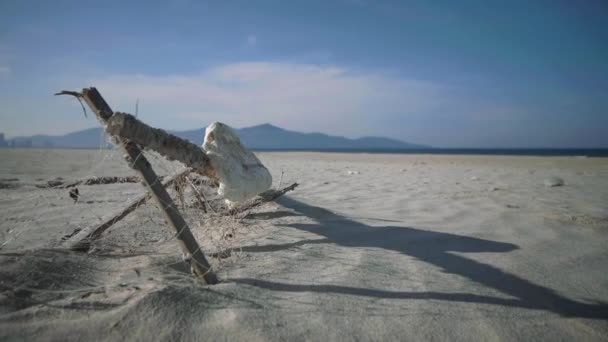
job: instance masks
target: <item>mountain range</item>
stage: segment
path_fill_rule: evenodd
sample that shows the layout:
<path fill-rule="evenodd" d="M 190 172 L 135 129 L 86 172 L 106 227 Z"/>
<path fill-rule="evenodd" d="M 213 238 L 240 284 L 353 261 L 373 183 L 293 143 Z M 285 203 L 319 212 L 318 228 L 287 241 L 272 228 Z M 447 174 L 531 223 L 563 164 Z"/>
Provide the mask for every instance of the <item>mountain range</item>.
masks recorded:
<path fill-rule="evenodd" d="M 428 146 L 418 145 L 383 137 L 366 137 L 351 139 L 339 136 L 333 136 L 321 133 L 304 133 L 288 130 L 269 124 L 264 124 L 245 128 L 234 129 L 244 145 L 253 150 L 358 150 L 417 149 L 428 148 Z M 101 128 L 91 128 L 59 136 L 43 135 L 36 135 L 28 137 L 17 137 L 6 140 L 4 146 L 19 147 L 70 148 L 89 148 L 110 147 Z M 170 133 L 190 141 L 198 145 L 202 144 L 204 133 L 204 128 L 182 131 L 170 131 Z"/>

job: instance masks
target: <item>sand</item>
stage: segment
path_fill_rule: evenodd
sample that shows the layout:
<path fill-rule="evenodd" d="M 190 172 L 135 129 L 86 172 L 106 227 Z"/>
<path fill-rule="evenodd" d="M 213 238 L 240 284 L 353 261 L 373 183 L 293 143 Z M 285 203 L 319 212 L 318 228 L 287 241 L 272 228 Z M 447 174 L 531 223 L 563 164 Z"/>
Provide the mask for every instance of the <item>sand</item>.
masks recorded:
<path fill-rule="evenodd" d="M 275 188 L 296 181 L 301 184 L 295 191 L 240 218 L 206 215 L 186 204 L 185 217 L 207 253 L 230 250 L 230 257 L 210 259 L 223 283 L 213 286 L 201 286 L 186 270 L 175 242 L 154 204 L 144 205 L 107 232 L 88 255 L 57 249 L 60 236 L 98 221 L 144 192 L 140 184 L 80 186 L 81 199 L 74 204 L 66 190 L 40 189 L 33 186 L 58 177 L 71 181 L 89 176 L 123 176 L 132 174 L 116 151 L 5 150 L 0 150 L 0 340 L 118 340 L 255 341 L 298 340 L 328 341 L 433 340 L 478 341 L 509 340 L 608 340 L 608 159 L 601 158 L 350 154 L 324 153 L 261 153 L 257 154 L 273 174 Z M 170 174 L 181 167 L 150 155 L 159 174 Z M 546 187 L 543 181 L 554 176 L 564 180 L 564 186 Z"/>

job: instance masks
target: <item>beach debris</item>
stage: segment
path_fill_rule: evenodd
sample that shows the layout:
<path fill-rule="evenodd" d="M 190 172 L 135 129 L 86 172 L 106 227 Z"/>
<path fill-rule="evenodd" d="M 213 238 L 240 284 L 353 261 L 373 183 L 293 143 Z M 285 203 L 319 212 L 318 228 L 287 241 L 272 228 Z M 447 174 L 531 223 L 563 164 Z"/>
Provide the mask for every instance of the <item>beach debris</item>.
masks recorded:
<path fill-rule="evenodd" d="M 0 181 L 0 189 L 15 189 L 19 187 L 19 184 L 14 182 L 8 182 Z"/>
<path fill-rule="evenodd" d="M 571 224 L 592 228 L 604 229 L 608 229 L 608 216 L 596 216 L 588 214 L 580 213 L 576 214 L 558 212 L 551 213 L 545 214 L 545 218 L 552 219 Z"/>
<path fill-rule="evenodd" d="M 551 176 L 553 177 L 546 178 L 544 181 L 544 185 L 547 187 L 557 187 L 562 186 L 565 184 L 563 179 L 560 178 L 555 176 Z"/>
<path fill-rule="evenodd" d="M 182 259 L 186 265 L 190 266 L 190 272 L 195 275 L 195 271 L 192 265 L 192 256 L 188 253 L 182 253 Z"/>
<path fill-rule="evenodd" d="M 75 229 L 73 232 L 62 237 L 62 241 L 64 241 L 64 246 L 71 250 L 80 251 L 88 251 L 90 248 L 92 243 L 99 238 L 101 234 L 145 203 L 150 197 L 149 193 L 146 193 L 130 202 L 127 206 L 115 213 L 114 213 L 100 223 L 88 227 L 83 229 L 79 228 Z M 171 177 L 161 184 L 165 188 L 173 184 L 179 179 L 187 175 L 192 171 L 189 169 L 185 169 Z"/>
<path fill-rule="evenodd" d="M 470 177 L 470 180 L 473 181 L 478 181 L 479 179 L 479 177 L 475 176 Z"/>
<path fill-rule="evenodd" d="M 219 182 L 218 194 L 222 195 L 226 199 L 226 203 L 231 207 L 235 207 L 238 203 L 251 198 L 269 189 L 272 184 L 272 176 L 268 170 L 255 155 L 242 145 L 239 138 L 233 130 L 228 126 L 219 122 L 214 122 L 206 128 L 204 140 L 202 147 L 206 153 L 215 172 L 215 175 Z"/>
<path fill-rule="evenodd" d="M 354 170 L 350 170 L 349 172 L 348 170 L 348 175 L 358 175 L 361 173 L 358 171 Z"/>
<path fill-rule="evenodd" d="M 0 189 L 15 189 L 19 187 L 20 186 L 18 178 L 0 178 Z"/>
<path fill-rule="evenodd" d="M 230 249 L 225 249 L 227 250 L 222 250 L 218 252 L 213 252 L 210 254 L 210 257 L 220 259 L 224 259 L 229 258 L 232 254 L 232 250 Z"/>
<path fill-rule="evenodd" d="M 217 284 L 218 280 L 202 250 L 184 219 L 148 161 L 139 145 L 143 145 L 156 151 L 165 156 L 182 161 L 188 166 L 203 174 L 213 175 L 208 156 L 195 145 L 185 140 L 169 134 L 162 130 L 149 127 L 129 114 L 119 115 L 113 112 L 96 88 L 90 87 L 79 92 L 61 91 L 58 95 L 68 94 L 84 100 L 96 115 L 98 119 L 106 127 L 106 132 L 112 135 L 124 153 L 129 166 L 137 172 L 142 179 L 150 195 L 156 202 L 179 243 L 183 253 L 191 253 L 193 273 L 207 284 Z M 136 139 L 130 139 L 131 135 Z"/>
<path fill-rule="evenodd" d="M 164 130 L 151 127 L 140 121 L 131 114 L 117 112 L 107 118 L 106 132 L 110 135 L 119 137 L 150 150 L 155 151 L 169 160 L 177 160 L 189 167 L 195 172 L 215 180 L 215 172 L 206 153 L 197 145 L 187 140 L 168 133 Z"/>
<path fill-rule="evenodd" d="M 57 188 L 61 189 L 66 188 L 71 188 L 80 185 L 99 185 L 104 184 L 127 183 L 137 183 L 141 181 L 140 177 L 134 176 L 127 176 L 123 177 L 111 176 L 107 176 L 103 177 L 93 177 L 81 180 L 74 181 L 70 182 L 66 182 L 61 178 L 57 178 L 49 181 L 45 184 L 36 184 L 35 186 L 39 188 Z"/>
<path fill-rule="evenodd" d="M 282 171 L 281 169 L 281 174 L 278 185 L 278 188 L 280 188 L 282 184 L 284 173 L 283 169 Z"/>
<path fill-rule="evenodd" d="M 78 188 L 73 188 L 69 191 L 69 195 L 74 201 L 75 204 L 78 200 L 80 195 L 79 196 L 79 192 Z"/>
<path fill-rule="evenodd" d="M 185 179 L 187 183 L 191 189 L 194 196 L 203 212 L 206 213 L 208 212 L 207 207 L 209 207 L 215 213 L 215 209 L 209 204 L 204 195 L 202 191 L 199 191 L 193 182 L 187 177 Z"/>
<path fill-rule="evenodd" d="M 294 183 L 280 190 L 275 190 L 273 189 L 263 192 L 253 199 L 229 210 L 228 213 L 231 215 L 235 215 L 246 211 L 263 204 L 269 202 L 276 200 L 279 197 L 290 191 L 294 190 L 299 184 L 298 183 Z"/>
<path fill-rule="evenodd" d="M 159 129 L 150 127 L 132 115 L 124 113 L 114 113 L 96 89 L 92 87 L 83 89 L 81 93 L 66 91 L 62 91 L 57 95 L 71 95 L 84 100 L 100 121 L 116 145 L 121 148 L 130 167 L 138 173 L 138 177 L 101 179 L 97 178 L 67 183 L 59 179 L 52 183 L 47 183 L 45 187 L 74 187 L 80 184 L 107 184 L 111 182 L 141 182 L 149 192 L 133 201 L 121 210 L 102 222 L 83 229 L 77 229 L 62 238 L 65 246 L 72 250 L 87 251 L 91 248 L 91 243 L 114 224 L 146 202 L 148 198 L 153 198 L 179 243 L 183 254 L 187 256 L 184 260 L 191 268 L 191 272 L 208 284 L 217 284 L 218 280 L 203 252 L 177 207 L 165 188 L 172 184 L 177 185 L 176 190 L 184 208 L 184 189 L 189 184 L 201 208 L 206 212 L 208 208 L 217 213 L 203 194 L 195 185 L 206 185 L 217 189 L 229 206 L 228 210 L 223 209 L 220 215 L 234 215 L 274 200 L 297 187 L 297 182 L 281 190 L 268 190 L 272 184 L 272 178 L 268 170 L 253 153 L 246 149 L 232 129 L 226 125 L 218 122 L 212 124 L 206 130 L 204 143 L 202 147 Z M 176 160 L 185 164 L 187 168 L 164 182 L 155 173 L 141 149 L 153 150 L 170 160 Z M 194 178 L 195 172 L 204 178 Z"/>

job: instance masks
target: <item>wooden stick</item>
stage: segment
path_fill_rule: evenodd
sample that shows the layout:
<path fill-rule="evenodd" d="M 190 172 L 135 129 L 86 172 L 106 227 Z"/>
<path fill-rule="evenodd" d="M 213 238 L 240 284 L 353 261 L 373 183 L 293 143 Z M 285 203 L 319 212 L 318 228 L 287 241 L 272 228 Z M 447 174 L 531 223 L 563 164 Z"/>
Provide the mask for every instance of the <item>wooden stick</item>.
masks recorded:
<path fill-rule="evenodd" d="M 195 274 L 203 279 L 208 284 L 215 284 L 219 281 L 216 276 L 185 221 L 177 209 L 173 201 L 165 189 L 159 181 L 157 176 L 137 144 L 126 139 L 120 139 L 120 146 L 126 154 L 125 157 L 133 169 L 137 171 L 161 210 L 167 221 L 178 239 L 184 255 L 191 258 L 191 266 Z M 107 125 L 108 121 L 114 114 L 112 110 L 95 87 L 90 88 L 85 88 L 79 96 L 83 98 L 102 124 Z"/>
<path fill-rule="evenodd" d="M 168 133 L 161 129 L 153 128 L 140 121 L 132 115 L 125 113 L 116 112 L 107 122 L 106 131 L 111 135 L 127 139 L 132 142 L 143 146 L 147 149 L 153 150 L 164 156 L 170 160 L 177 160 L 194 169 L 195 172 L 214 178 L 213 168 L 211 167 L 209 158 L 201 147 L 189 141 Z"/>
<path fill-rule="evenodd" d="M 185 179 L 188 184 L 191 188 L 195 197 L 199 203 L 204 213 L 207 213 L 207 208 L 206 202 L 203 198 L 203 196 L 198 190 L 194 184 L 186 177 Z"/>
<path fill-rule="evenodd" d="M 276 200 L 279 197 L 290 191 L 294 190 L 299 184 L 298 183 L 294 183 L 280 190 L 276 190 L 272 189 L 260 194 L 254 199 L 244 203 L 241 205 L 228 211 L 228 214 L 233 215 L 246 211 L 263 204 L 269 202 Z"/>
<path fill-rule="evenodd" d="M 105 176 L 101 177 L 93 177 L 85 179 L 70 182 L 66 182 L 62 180 L 51 180 L 44 184 L 36 184 L 35 186 L 39 188 L 52 188 L 61 189 L 73 187 L 79 185 L 98 185 L 103 184 L 126 183 L 135 183 L 140 182 L 139 178 L 135 176 L 117 177 L 119 176 Z"/>
<path fill-rule="evenodd" d="M 124 208 L 99 224 L 93 225 L 83 229 L 77 229 L 73 232 L 63 237 L 62 240 L 65 241 L 63 245 L 71 250 L 80 251 L 85 252 L 89 250 L 92 242 L 100 237 L 102 233 L 118 222 L 145 203 L 150 198 L 150 194 L 146 192 L 147 193 L 134 200 Z M 163 187 L 168 187 L 180 178 L 185 176 L 191 172 L 191 169 L 186 169 L 163 182 Z"/>

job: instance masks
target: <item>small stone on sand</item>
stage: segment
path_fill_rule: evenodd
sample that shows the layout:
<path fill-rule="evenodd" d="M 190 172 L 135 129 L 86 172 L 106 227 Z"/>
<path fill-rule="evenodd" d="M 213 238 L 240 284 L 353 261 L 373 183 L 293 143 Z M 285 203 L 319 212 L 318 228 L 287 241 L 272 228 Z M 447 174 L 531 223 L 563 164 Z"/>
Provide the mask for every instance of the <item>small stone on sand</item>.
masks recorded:
<path fill-rule="evenodd" d="M 553 177 L 546 178 L 544 181 L 544 185 L 547 187 L 554 187 L 563 186 L 564 184 L 564 180 L 558 177 L 552 176 Z"/>

